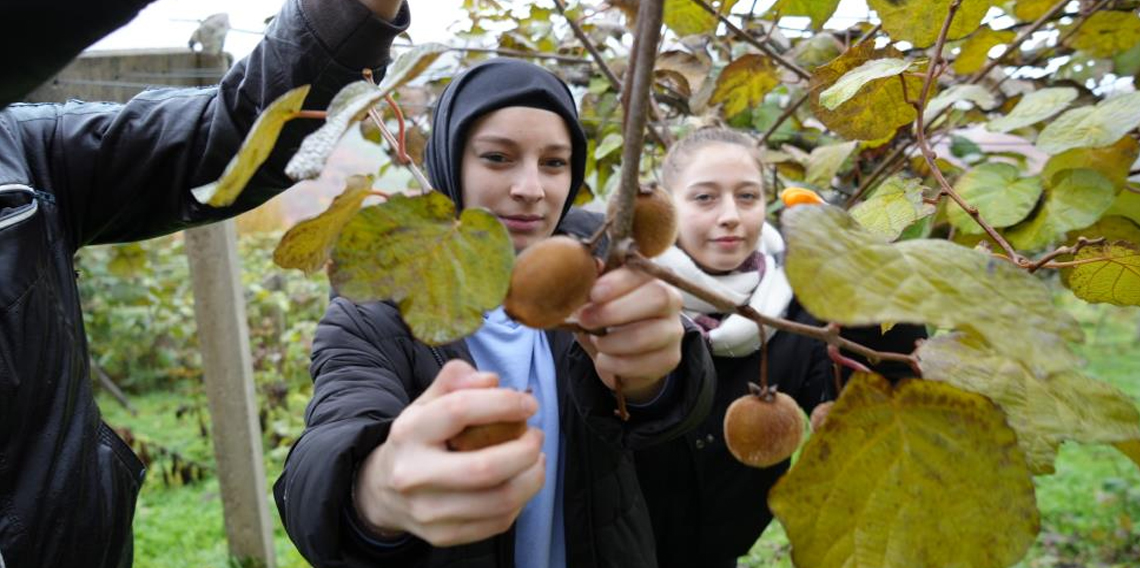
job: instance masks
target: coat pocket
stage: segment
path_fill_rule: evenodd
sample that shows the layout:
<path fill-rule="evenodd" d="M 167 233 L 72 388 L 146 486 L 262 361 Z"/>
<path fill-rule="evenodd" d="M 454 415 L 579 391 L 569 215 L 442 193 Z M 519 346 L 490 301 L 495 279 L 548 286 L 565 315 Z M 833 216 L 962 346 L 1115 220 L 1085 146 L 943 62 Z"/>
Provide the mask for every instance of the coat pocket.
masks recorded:
<path fill-rule="evenodd" d="M 33 287 L 41 277 L 48 249 L 43 216 L 40 211 L 35 191 L 26 185 L 16 184 L 1 184 L 0 189 L 0 396 L 7 394 L 19 384 L 20 376 L 18 372 L 22 346 L 26 341 L 24 325 L 30 318 L 25 317 Z"/>

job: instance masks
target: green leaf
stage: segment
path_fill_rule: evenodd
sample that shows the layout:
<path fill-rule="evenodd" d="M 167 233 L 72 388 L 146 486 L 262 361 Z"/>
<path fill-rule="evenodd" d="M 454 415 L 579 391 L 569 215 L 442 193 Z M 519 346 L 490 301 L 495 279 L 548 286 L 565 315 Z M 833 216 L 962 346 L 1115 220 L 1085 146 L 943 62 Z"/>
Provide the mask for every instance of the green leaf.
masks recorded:
<path fill-rule="evenodd" d="M 598 146 L 598 147 L 594 155 L 596 160 L 600 160 L 621 147 L 623 138 L 621 134 L 615 132 L 606 135 Z"/>
<path fill-rule="evenodd" d="M 807 161 L 805 181 L 810 184 L 823 188 L 830 187 L 832 180 L 859 144 L 855 140 L 831 145 L 819 146 L 813 149 Z"/>
<path fill-rule="evenodd" d="M 1122 216 L 1130 219 L 1134 222 L 1140 224 L 1140 194 L 1130 190 L 1120 191 L 1111 207 L 1104 214 Z"/>
<path fill-rule="evenodd" d="M 664 0 L 663 24 L 679 36 L 684 36 L 700 34 L 709 34 L 715 31 L 719 23 L 718 19 L 690 0 Z M 728 15 L 738 0 L 707 0 L 719 13 Z"/>
<path fill-rule="evenodd" d="M 365 81 L 358 81 L 347 85 L 340 90 L 330 103 L 325 124 L 304 139 L 300 147 L 286 167 L 285 172 L 290 178 L 296 181 L 315 178 L 319 176 L 337 143 L 352 124 L 362 119 L 377 102 L 384 98 L 385 92 Z"/>
<path fill-rule="evenodd" d="M 422 74 L 441 55 L 451 49 L 447 45 L 439 43 L 425 43 L 416 46 L 400 55 L 387 70 L 384 77 L 379 86 L 379 90 L 383 93 L 389 93 L 402 86 Z"/>
<path fill-rule="evenodd" d="M 930 100 L 926 106 L 924 114 L 924 121 L 928 123 L 946 108 L 960 101 L 968 101 L 974 103 L 979 109 L 988 110 L 995 108 L 998 104 L 996 97 L 987 89 L 979 85 L 967 84 L 959 84 L 949 88 Z"/>
<path fill-rule="evenodd" d="M 229 162 L 219 180 L 193 189 L 192 193 L 197 202 L 214 207 L 224 207 L 233 203 L 245 188 L 249 180 L 269 156 L 285 124 L 301 107 L 309 91 L 309 84 L 293 89 L 280 96 L 261 113 L 250 129 L 237 153 Z"/>
<path fill-rule="evenodd" d="M 1133 92 L 1102 101 L 1094 107 L 1084 107 L 1068 111 L 1046 126 L 1036 141 L 1037 148 L 1049 154 L 1057 154 L 1073 148 L 1106 146 L 1114 143 L 1130 131 L 1140 125 L 1140 92 Z"/>
<path fill-rule="evenodd" d="M 872 232 L 890 240 L 898 238 L 905 229 L 917 221 L 932 214 L 936 207 L 923 201 L 923 187 L 917 179 L 896 176 L 889 179 L 878 187 L 870 198 L 858 204 L 849 212 L 859 223 Z"/>
<path fill-rule="evenodd" d="M 709 102 L 713 105 L 723 103 L 724 116 L 732 117 L 748 108 L 761 104 L 766 94 L 779 84 L 780 80 L 778 71 L 770 59 L 761 55 L 747 54 L 731 62 L 720 74 Z"/>
<path fill-rule="evenodd" d="M 371 194 L 372 176 L 352 176 L 347 181 L 345 190 L 333 200 L 328 209 L 316 217 L 299 222 L 286 232 L 274 251 L 273 260 L 279 266 L 286 269 L 293 268 L 303 270 L 306 274 L 310 274 L 324 267 L 329 259 L 329 254 L 335 244 L 342 229 L 356 213 L 363 202 Z"/>
<path fill-rule="evenodd" d="M 890 244 L 858 225 L 852 217 L 832 206 L 795 207 L 784 212 L 781 223 L 787 242 L 786 274 L 801 304 L 817 318 L 845 325 L 876 325 L 885 321 L 904 323 L 927 323 L 940 327 L 974 330 L 1002 352 L 1023 351 L 1036 367 L 1049 371 L 1074 367 L 1077 359 L 1068 347 L 1068 342 L 1081 340 L 1083 332 L 1072 317 L 1053 306 L 1051 292 L 1038 278 L 990 255 L 938 239 L 919 239 Z"/>
<path fill-rule="evenodd" d="M 869 60 L 853 70 L 847 72 L 833 84 L 819 93 L 819 102 L 822 107 L 832 111 L 852 98 L 860 89 L 873 80 L 896 76 L 904 72 L 910 67 L 911 63 L 905 59 L 891 58 Z"/>
<path fill-rule="evenodd" d="M 798 460 L 768 493 L 769 508 L 785 527 L 792 546 L 792 561 L 797 566 L 816 568 L 929 568 L 942 567 L 1005 568 L 1020 560 L 1034 540 L 1040 526 L 1032 479 L 1016 437 L 998 408 L 983 397 L 936 381 L 906 380 L 893 388 L 882 376 L 855 374 L 844 389 L 820 430 L 808 440 Z"/>
<path fill-rule="evenodd" d="M 982 69 L 988 58 L 988 53 L 993 47 L 1011 42 L 1017 34 L 1009 30 L 996 31 L 985 25 L 967 39 L 953 65 L 955 72 L 961 75 L 966 75 L 974 73 Z"/>
<path fill-rule="evenodd" d="M 1052 472 L 1057 447 L 1063 442 L 1110 443 L 1140 438 L 1140 414 L 1129 397 L 1110 384 L 1087 377 L 1075 368 L 1038 377 L 1020 358 L 1020 352 L 999 352 L 979 338 L 965 334 L 950 334 L 928 339 L 918 350 L 924 378 L 945 382 L 962 389 L 984 395 L 1003 409 L 1035 474 Z"/>
<path fill-rule="evenodd" d="M 955 189 L 966 202 L 977 208 L 983 219 L 996 228 L 1009 227 L 1025 219 L 1035 207 L 1043 191 L 1041 177 L 1022 178 L 1018 168 L 1004 163 L 985 163 L 967 172 L 956 182 Z M 948 219 L 955 228 L 964 233 L 980 235 L 984 231 L 957 203 L 950 203 L 947 210 Z"/>
<path fill-rule="evenodd" d="M 1056 87 L 1037 90 L 1025 95 L 1008 115 L 991 121 L 987 124 L 987 129 L 993 132 L 1008 132 L 1015 129 L 1031 125 L 1046 119 L 1065 109 L 1078 95 L 1076 89 L 1069 87 Z"/>
<path fill-rule="evenodd" d="M 876 11 L 882 22 L 882 26 L 894 42 L 907 41 L 919 48 L 929 47 L 935 43 L 948 14 L 952 0 L 868 0 L 869 6 Z M 947 39 L 958 39 L 966 36 L 976 30 L 991 4 L 991 0 L 963 0 L 951 25 Z"/>
<path fill-rule="evenodd" d="M 954 157 L 962 159 L 973 156 L 976 158 L 984 154 L 984 150 L 977 144 L 968 138 L 961 136 L 951 135 L 951 142 L 950 149 L 951 153 Z"/>
<path fill-rule="evenodd" d="M 1119 442 L 1113 444 L 1118 450 L 1131 460 L 1138 466 L 1140 466 L 1140 440 L 1132 440 L 1125 442 Z"/>
<path fill-rule="evenodd" d="M 1134 45 L 1134 46 L 1123 52 L 1117 55 L 1113 59 L 1113 71 L 1116 75 L 1121 77 L 1128 76 L 1135 76 L 1140 73 L 1140 41 Z"/>
<path fill-rule="evenodd" d="M 816 30 L 822 29 L 823 25 L 829 20 L 836 10 L 840 0 L 778 0 L 768 12 L 774 17 L 777 13 L 780 17 L 795 16 L 802 16 L 811 18 L 811 27 Z M 815 37 L 824 36 L 820 34 Z"/>
<path fill-rule="evenodd" d="M 437 191 L 418 197 L 395 195 L 386 203 L 361 209 L 343 229 L 334 249 L 330 280 L 340 294 L 356 302 L 390 299 L 398 303 L 401 314 L 416 338 L 432 345 L 453 341 L 475 332 L 482 324 L 482 313 L 500 305 L 507 291 L 514 255 L 508 232 L 492 213 L 479 209 L 466 209 L 456 220 L 454 204 Z"/>
<path fill-rule="evenodd" d="M 1140 19 L 1134 10 L 1125 11 L 1102 10 L 1092 13 L 1075 33 L 1069 41 L 1071 46 L 1094 57 L 1101 58 L 1112 57 L 1128 50 L 1140 42 Z"/>
<path fill-rule="evenodd" d="M 1121 306 L 1140 306 L 1140 226 L 1127 218 L 1118 216 L 1106 216 L 1092 226 L 1070 233 L 1069 242 L 1074 243 L 1079 235 L 1090 239 L 1105 238 L 1104 244 L 1086 246 L 1070 257 L 1075 261 L 1086 262 L 1077 266 L 1062 268 L 1061 273 L 1062 282 L 1079 298 L 1091 303 L 1109 303 Z"/>
<path fill-rule="evenodd" d="M 1045 190 L 1045 204 L 1029 220 L 1010 229 L 1006 235 L 1010 243 L 1017 249 L 1034 250 L 1043 248 L 1056 241 L 1068 231 L 1086 227 L 1094 223 L 1113 203 L 1116 192 L 1112 181 L 1093 169 L 1071 169 L 1062 172 L 1053 178 L 1053 184 Z"/>
<path fill-rule="evenodd" d="M 1098 148 L 1078 148 L 1066 151 L 1051 157 L 1044 167 L 1042 174 L 1043 179 L 1052 181 L 1057 174 L 1070 169 L 1081 168 L 1094 169 L 1110 179 L 1117 188 L 1123 188 L 1126 183 L 1130 168 L 1140 154 L 1140 143 L 1129 136 L 1125 136 L 1112 145 Z"/>
<path fill-rule="evenodd" d="M 902 80 L 895 76 L 873 80 L 865 85 L 849 100 L 840 105 L 833 111 L 825 107 L 819 100 L 822 92 L 828 89 L 850 71 L 876 59 L 898 59 L 902 54 L 893 48 L 875 50 L 872 41 L 854 46 L 835 60 L 815 70 L 811 84 L 811 101 L 813 113 L 826 126 L 845 138 L 856 140 L 880 140 L 893 135 L 898 128 L 914 121 L 917 117 L 914 107 L 906 101 L 902 85 L 905 80 L 908 94 L 914 96 L 921 91 L 923 82 L 920 78 L 902 74 Z"/>

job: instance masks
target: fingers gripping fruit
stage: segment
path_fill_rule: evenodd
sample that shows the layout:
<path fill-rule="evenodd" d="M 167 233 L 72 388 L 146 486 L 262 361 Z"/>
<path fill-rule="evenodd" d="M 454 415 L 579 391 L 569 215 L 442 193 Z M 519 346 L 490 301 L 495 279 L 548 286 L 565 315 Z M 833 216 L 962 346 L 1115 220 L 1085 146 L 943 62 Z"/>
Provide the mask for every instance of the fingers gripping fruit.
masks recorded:
<path fill-rule="evenodd" d="M 802 412 L 794 400 L 786 394 L 773 391 L 763 392 L 758 386 L 750 384 L 752 392 L 734 401 L 726 413 L 724 425 L 726 443 L 733 456 L 743 464 L 759 468 L 772 466 L 790 457 L 798 447 L 802 439 L 804 424 Z"/>
<path fill-rule="evenodd" d="M 664 252 L 675 243 L 678 235 L 677 212 L 671 195 L 660 186 L 650 188 L 642 187 L 635 201 L 634 214 L 632 226 L 632 237 L 637 245 L 638 252 L 646 257 L 655 257 Z M 616 200 L 610 200 L 608 216 L 613 219 Z"/>
<path fill-rule="evenodd" d="M 575 239 L 564 236 L 555 236 L 534 244 L 527 248 L 517 257 L 504 306 L 506 312 L 511 318 L 532 328 L 551 328 L 563 323 L 567 317 L 587 301 L 591 289 L 597 278 L 597 263 L 585 245 Z"/>
<path fill-rule="evenodd" d="M 517 439 L 524 435 L 527 430 L 527 423 L 523 421 L 515 421 L 513 422 L 503 422 L 488 424 L 471 425 L 447 442 L 448 448 L 454 451 L 473 451 Z"/>

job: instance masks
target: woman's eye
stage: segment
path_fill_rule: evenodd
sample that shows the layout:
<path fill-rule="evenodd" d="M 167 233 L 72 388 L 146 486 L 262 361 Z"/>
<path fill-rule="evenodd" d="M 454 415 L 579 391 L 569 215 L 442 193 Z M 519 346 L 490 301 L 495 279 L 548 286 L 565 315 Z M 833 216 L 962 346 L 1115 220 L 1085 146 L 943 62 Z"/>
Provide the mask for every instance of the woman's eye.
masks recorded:
<path fill-rule="evenodd" d="M 713 201 L 714 196 L 710 194 L 698 194 L 693 196 L 693 200 L 700 203 L 704 203 Z"/>
<path fill-rule="evenodd" d="M 753 192 L 744 192 L 739 195 L 739 199 L 746 201 L 755 201 L 760 199 L 760 194 Z"/>
<path fill-rule="evenodd" d="M 505 163 L 507 159 L 506 155 L 496 152 L 489 152 L 481 155 L 481 159 L 494 163 Z"/>
<path fill-rule="evenodd" d="M 564 159 L 560 158 L 551 158 L 553 159 L 546 160 L 543 165 L 550 168 L 560 168 L 564 167 L 568 165 L 568 161 Z"/>

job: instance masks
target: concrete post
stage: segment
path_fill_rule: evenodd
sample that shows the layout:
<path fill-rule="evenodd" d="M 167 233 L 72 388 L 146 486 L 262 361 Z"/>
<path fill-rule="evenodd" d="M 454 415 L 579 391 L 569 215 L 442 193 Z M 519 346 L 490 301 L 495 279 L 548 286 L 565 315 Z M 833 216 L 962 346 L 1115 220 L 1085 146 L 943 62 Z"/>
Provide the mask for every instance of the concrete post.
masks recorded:
<path fill-rule="evenodd" d="M 190 265 L 195 303 L 195 312 L 212 427 L 213 448 L 216 457 L 230 554 L 244 566 L 275 567 L 275 561 L 260 429 L 258 417 L 244 299 L 240 282 L 240 264 L 237 256 L 235 223 L 231 220 L 185 231 L 185 246 Z"/>

